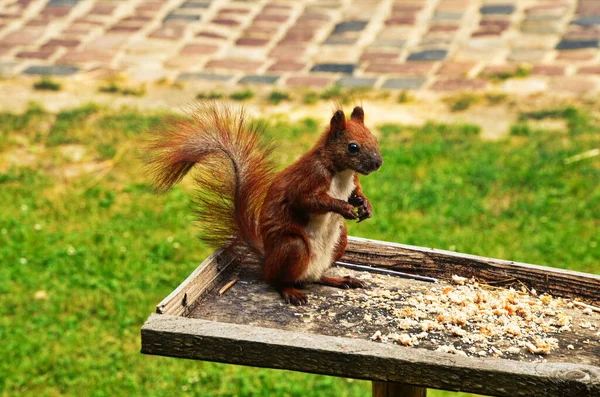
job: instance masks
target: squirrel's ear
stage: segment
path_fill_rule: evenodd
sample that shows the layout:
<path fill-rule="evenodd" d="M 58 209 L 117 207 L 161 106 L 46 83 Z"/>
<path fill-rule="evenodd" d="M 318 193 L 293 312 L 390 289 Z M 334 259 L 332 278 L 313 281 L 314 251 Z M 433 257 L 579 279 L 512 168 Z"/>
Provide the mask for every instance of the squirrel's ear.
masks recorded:
<path fill-rule="evenodd" d="M 351 119 L 358 122 L 362 124 L 364 124 L 364 112 L 362 108 L 363 107 L 356 106 L 358 107 L 355 107 L 351 115 Z"/>
<path fill-rule="evenodd" d="M 345 113 L 341 110 L 337 110 L 334 114 L 330 122 L 330 134 L 332 138 L 338 138 L 345 129 Z"/>

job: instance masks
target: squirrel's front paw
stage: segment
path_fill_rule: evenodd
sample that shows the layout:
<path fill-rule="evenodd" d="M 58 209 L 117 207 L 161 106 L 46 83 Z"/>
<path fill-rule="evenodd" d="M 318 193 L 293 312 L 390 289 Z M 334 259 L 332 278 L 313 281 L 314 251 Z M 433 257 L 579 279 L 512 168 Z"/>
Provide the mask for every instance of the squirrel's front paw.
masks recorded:
<path fill-rule="evenodd" d="M 347 204 L 342 207 L 340 214 L 346 219 L 350 220 L 354 220 L 359 218 L 359 216 L 356 212 L 354 207 L 350 204 Z"/>
<path fill-rule="evenodd" d="M 369 201 L 365 199 L 365 202 L 359 207 L 358 208 L 358 222 L 362 222 L 362 221 L 371 217 L 372 215 L 373 210 L 371 205 Z"/>
<path fill-rule="evenodd" d="M 352 194 L 350 198 L 348 200 L 349 204 L 353 205 L 355 207 L 359 207 L 363 205 L 365 200 L 360 196 L 356 194 Z"/>

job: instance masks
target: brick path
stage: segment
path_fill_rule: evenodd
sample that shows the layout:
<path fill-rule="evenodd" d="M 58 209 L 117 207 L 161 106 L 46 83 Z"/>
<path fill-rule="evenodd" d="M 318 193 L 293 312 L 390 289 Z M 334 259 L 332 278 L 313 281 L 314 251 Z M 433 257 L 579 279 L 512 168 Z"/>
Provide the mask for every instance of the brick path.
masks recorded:
<path fill-rule="evenodd" d="M 0 0 L 0 74 L 101 75 L 108 70 L 123 71 L 133 80 L 145 81 L 166 78 L 188 81 L 322 87 L 338 84 L 349 87 L 364 86 L 394 89 L 425 89 L 444 92 L 448 91 L 489 89 L 519 92 L 591 92 L 600 90 L 600 0 L 336 0 L 169 0 L 161 1 L 131 0 Z"/>

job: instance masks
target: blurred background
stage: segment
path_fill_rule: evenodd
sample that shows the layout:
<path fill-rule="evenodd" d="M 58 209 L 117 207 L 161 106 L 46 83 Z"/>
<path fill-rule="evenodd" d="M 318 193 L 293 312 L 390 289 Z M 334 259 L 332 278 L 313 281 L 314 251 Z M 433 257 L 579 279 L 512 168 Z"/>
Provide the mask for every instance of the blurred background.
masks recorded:
<path fill-rule="evenodd" d="M 143 137 L 167 115 L 185 117 L 186 106 L 199 99 L 223 100 L 246 106 L 248 113 L 266 122 L 266 134 L 277 142 L 276 160 L 281 169 L 312 146 L 339 100 L 349 112 L 356 103 L 364 106 L 367 125 L 379 138 L 386 164 L 363 181 L 363 188 L 375 207 L 374 218 L 349 228 L 354 235 L 600 274 L 600 1 L 594 0 L 322 0 L 164 0 L 0 0 L 0 342 L 0 396 L 27 395 L 370 396 L 369 382 L 139 355 L 139 329 L 156 304 L 178 285 L 211 251 L 199 242 L 190 208 L 190 180 L 161 197 L 153 194 L 139 160 Z M 431 396 L 461 395 L 441 391 L 430 391 Z"/>

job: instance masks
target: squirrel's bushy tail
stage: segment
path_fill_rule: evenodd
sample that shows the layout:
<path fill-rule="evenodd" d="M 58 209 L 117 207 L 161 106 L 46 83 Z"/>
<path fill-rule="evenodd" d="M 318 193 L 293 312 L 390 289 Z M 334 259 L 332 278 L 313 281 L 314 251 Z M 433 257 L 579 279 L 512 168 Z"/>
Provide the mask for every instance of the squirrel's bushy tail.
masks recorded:
<path fill-rule="evenodd" d="M 194 177 L 198 190 L 195 202 L 195 209 L 201 229 L 201 239 L 214 248 L 223 247 L 237 254 L 250 253 L 262 258 L 263 248 L 259 225 L 259 216 L 264 197 L 274 175 L 273 163 L 270 158 L 272 147 L 261 135 L 263 128 L 256 122 L 245 117 L 244 110 L 234 111 L 229 106 L 213 103 L 206 103 L 194 107 L 190 113 L 191 120 L 168 120 L 147 145 L 147 163 L 149 171 L 153 174 L 155 188 L 159 191 L 166 191 L 179 181 L 195 166 Z"/>

